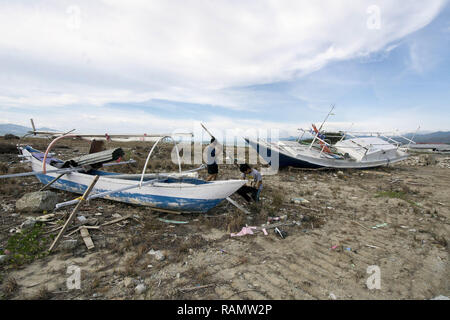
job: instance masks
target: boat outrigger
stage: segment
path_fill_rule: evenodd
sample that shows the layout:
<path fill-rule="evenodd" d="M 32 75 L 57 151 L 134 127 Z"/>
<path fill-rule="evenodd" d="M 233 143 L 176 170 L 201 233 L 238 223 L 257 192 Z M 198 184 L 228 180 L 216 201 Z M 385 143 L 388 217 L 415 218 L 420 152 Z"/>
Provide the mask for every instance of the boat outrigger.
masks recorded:
<path fill-rule="evenodd" d="M 340 132 L 340 136 L 331 137 L 320 131 L 334 107 L 334 105 L 330 112 L 318 130 L 314 124 L 312 130 L 299 129 L 303 134 L 295 141 L 285 141 L 269 142 L 261 139 L 253 140 L 248 137 L 244 138 L 247 143 L 256 150 L 259 155 L 269 164 L 273 167 L 287 167 L 289 166 L 303 168 L 335 168 L 339 169 L 360 168 L 372 168 L 392 164 L 407 159 L 409 155 L 401 146 L 401 143 L 388 136 L 387 133 L 375 132 L 366 132 L 362 133 L 354 132 Z M 313 133 L 313 139 L 311 143 L 306 143 L 302 141 L 304 133 Z M 328 138 L 336 138 L 340 139 L 336 143 L 332 144 Z M 410 142 L 410 144 L 415 142 L 405 137 L 400 137 Z"/>

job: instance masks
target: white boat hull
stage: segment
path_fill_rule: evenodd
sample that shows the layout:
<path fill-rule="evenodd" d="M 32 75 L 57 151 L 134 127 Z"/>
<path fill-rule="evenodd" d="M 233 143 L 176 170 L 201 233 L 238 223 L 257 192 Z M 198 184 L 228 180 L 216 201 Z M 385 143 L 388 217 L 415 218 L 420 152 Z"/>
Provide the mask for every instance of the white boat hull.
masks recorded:
<path fill-rule="evenodd" d="M 104 197 L 105 199 L 163 209 L 175 211 L 196 212 L 206 212 L 217 205 L 245 184 L 245 180 L 232 180 L 208 182 L 196 179 L 189 179 L 177 180 L 169 178 L 165 181 L 157 182 L 153 184 L 129 189 L 125 191 L 112 193 Z M 139 184 L 137 180 L 115 179 L 108 173 L 98 171 L 90 174 L 75 172 L 67 173 L 50 186 L 54 188 L 75 193 L 83 194 L 92 181 L 95 175 L 99 173 L 100 177 L 91 194 L 101 193 L 125 188 L 126 187 Z M 23 156 L 30 156 L 32 170 L 36 172 L 42 171 L 42 162 L 33 156 L 32 148 L 26 147 L 22 149 Z M 60 174 L 47 172 L 46 174 L 37 174 L 36 176 L 42 184 L 47 184 Z M 47 171 L 59 169 L 47 163 Z"/>

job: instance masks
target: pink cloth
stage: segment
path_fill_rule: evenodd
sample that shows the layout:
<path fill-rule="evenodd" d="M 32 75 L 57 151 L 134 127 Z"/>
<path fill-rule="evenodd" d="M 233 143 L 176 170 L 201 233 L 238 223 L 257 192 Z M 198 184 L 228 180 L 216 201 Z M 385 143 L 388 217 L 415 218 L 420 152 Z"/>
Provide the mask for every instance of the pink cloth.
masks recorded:
<path fill-rule="evenodd" d="M 254 234 L 252 230 L 252 229 L 256 229 L 256 227 L 243 227 L 241 231 L 238 233 L 231 233 L 231 237 L 242 236 L 249 234 L 252 235 Z"/>

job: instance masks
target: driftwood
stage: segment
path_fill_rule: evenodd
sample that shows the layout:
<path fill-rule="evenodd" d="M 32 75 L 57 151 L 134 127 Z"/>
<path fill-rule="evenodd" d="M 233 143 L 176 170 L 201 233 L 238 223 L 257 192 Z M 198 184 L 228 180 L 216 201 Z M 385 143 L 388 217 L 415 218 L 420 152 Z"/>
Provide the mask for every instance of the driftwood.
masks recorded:
<path fill-rule="evenodd" d="M 80 231 L 81 228 L 92 229 L 98 230 L 101 227 L 97 226 L 83 226 L 79 227 L 67 234 L 66 236 L 69 236 L 79 231 Z"/>
<path fill-rule="evenodd" d="M 69 225 L 72 221 L 81 205 L 87 197 L 92 190 L 94 186 L 97 182 L 99 178 L 99 176 L 95 176 L 91 184 L 85 192 L 82 197 L 80 201 L 73 210 L 63 227 L 57 236 L 52 244 L 49 249 L 50 253 L 57 245 L 61 239 L 62 236 L 66 230 Z"/>
<path fill-rule="evenodd" d="M 104 223 L 101 225 L 100 226 L 100 227 L 109 225 L 117 223 L 123 220 L 124 220 L 128 219 L 132 217 L 132 214 L 130 214 L 124 217 L 118 218 L 114 220 Z"/>
<path fill-rule="evenodd" d="M 359 223 L 353 220 L 351 220 L 351 222 L 365 229 L 366 230 L 370 231 L 370 229 Z"/>
<path fill-rule="evenodd" d="M 185 292 L 193 291 L 206 288 L 214 286 L 216 286 L 216 284 L 210 284 L 206 285 L 191 287 L 177 289 L 180 291 Z"/>

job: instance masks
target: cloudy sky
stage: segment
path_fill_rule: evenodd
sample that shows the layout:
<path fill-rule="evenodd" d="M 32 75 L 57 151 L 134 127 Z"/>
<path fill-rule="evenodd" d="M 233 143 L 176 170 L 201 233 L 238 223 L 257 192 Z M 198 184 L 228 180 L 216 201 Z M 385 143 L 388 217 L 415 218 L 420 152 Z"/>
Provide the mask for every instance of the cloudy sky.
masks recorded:
<path fill-rule="evenodd" d="M 294 135 L 297 128 L 310 126 L 311 122 L 319 123 L 327 114 L 331 104 L 336 104 L 335 114 L 330 119 L 327 129 L 348 129 L 351 125 L 354 130 L 387 130 L 414 131 L 420 125 L 423 130 L 450 130 L 450 6 L 446 0 L 355 0 L 285 1 L 281 0 L 211 1 L 202 0 L 52 1 L 0 0 L 0 123 L 14 123 L 28 126 L 31 116 L 40 127 L 96 133 L 128 133 L 190 131 L 200 120 L 217 132 L 225 129 L 244 130 L 255 128 L 281 129 L 284 134 Z"/>

